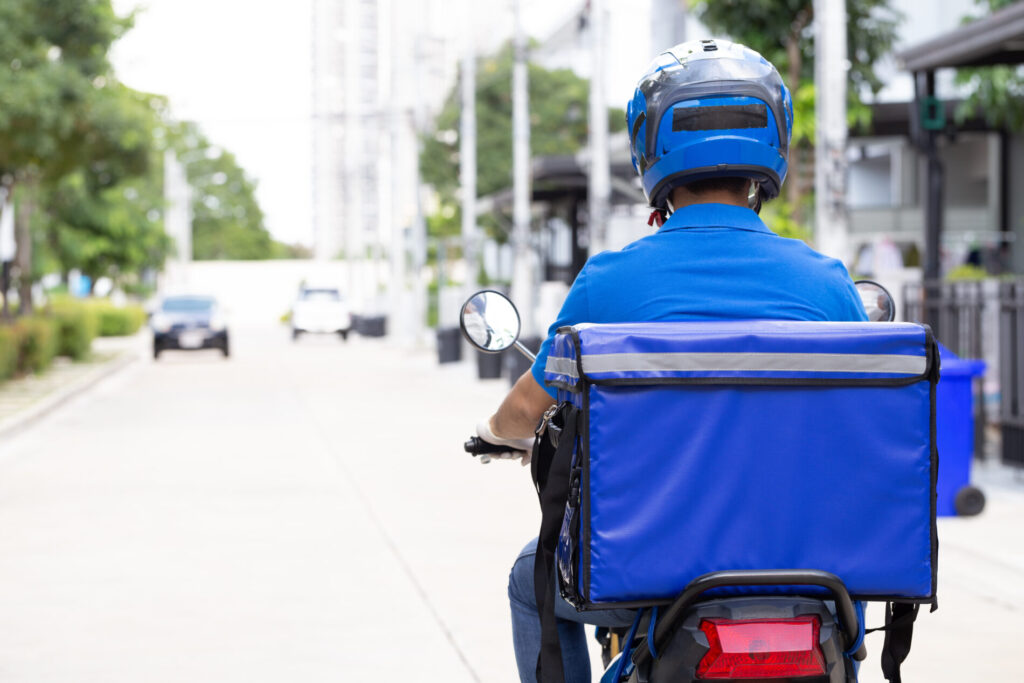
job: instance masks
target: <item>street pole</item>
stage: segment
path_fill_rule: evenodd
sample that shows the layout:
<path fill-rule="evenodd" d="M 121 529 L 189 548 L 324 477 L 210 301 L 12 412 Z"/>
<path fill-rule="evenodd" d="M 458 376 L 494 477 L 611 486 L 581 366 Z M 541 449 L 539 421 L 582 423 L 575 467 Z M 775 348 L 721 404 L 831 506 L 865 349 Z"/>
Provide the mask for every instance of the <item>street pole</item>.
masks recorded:
<path fill-rule="evenodd" d="M 686 41 L 686 0 L 652 0 L 650 23 L 651 47 L 650 54 L 657 54 L 675 45 Z"/>
<path fill-rule="evenodd" d="M 385 246 L 390 241 L 391 233 L 384 234 L 395 222 L 394 209 L 394 196 L 391 186 L 394 170 L 392 159 L 393 136 L 391 132 L 391 107 L 393 102 L 391 33 L 393 29 L 391 0 L 378 0 L 377 44 L 385 48 L 378 51 L 377 125 L 381 126 L 384 134 L 379 137 L 376 164 L 376 194 L 378 223 L 374 226 L 375 246 L 372 283 L 373 315 L 379 315 L 385 311 L 391 302 L 388 280 L 390 267 Z M 387 291 L 386 300 L 381 290 Z"/>
<path fill-rule="evenodd" d="M 174 240 L 177 251 L 176 257 L 168 263 L 165 282 L 170 290 L 186 290 L 189 285 L 189 273 L 193 250 L 192 241 L 192 224 L 193 218 L 191 204 L 192 194 L 184 166 L 172 150 L 166 150 L 164 157 L 164 198 L 166 206 L 164 220 L 164 230 Z"/>
<path fill-rule="evenodd" d="M 417 33 L 415 41 L 414 77 L 415 81 L 413 89 L 415 98 L 412 113 L 412 124 L 415 143 L 414 178 L 413 187 L 415 195 L 414 200 L 414 216 L 412 228 L 412 245 L 413 311 L 414 319 L 412 327 L 416 344 L 421 343 L 426 325 L 427 303 L 427 289 L 423 277 L 423 271 L 426 265 L 427 255 L 427 246 L 426 223 L 424 215 L 421 182 L 420 159 L 422 148 L 421 136 L 424 114 L 422 80 L 423 74 L 422 63 L 425 56 L 424 33 Z"/>
<path fill-rule="evenodd" d="M 846 210 L 846 151 L 847 129 L 846 115 L 847 79 L 848 72 L 845 0 L 815 0 L 815 65 L 816 107 L 815 217 L 816 247 L 821 252 L 844 261 L 849 258 L 847 215 Z"/>
<path fill-rule="evenodd" d="M 462 57 L 460 133 L 460 177 L 462 208 L 462 227 L 463 255 L 466 271 L 465 286 L 467 298 L 478 284 L 478 252 L 479 248 L 477 231 L 476 202 L 477 190 L 476 186 L 477 166 L 476 152 L 475 61 L 475 45 L 472 28 L 472 15 L 473 1 L 469 0 L 464 9 L 466 24 L 466 43 Z"/>
<path fill-rule="evenodd" d="M 14 207 L 13 202 L 9 200 L 9 191 L 6 185 L 0 185 L 0 298 L 2 298 L 2 311 L 0 317 L 5 320 L 10 319 L 9 292 L 11 281 L 10 270 L 16 251 L 14 223 Z"/>
<path fill-rule="evenodd" d="M 513 242 L 515 246 L 515 259 L 513 273 L 513 298 L 522 314 L 523 336 L 531 336 L 536 333 L 534 310 L 535 298 L 535 256 L 530 244 L 530 134 L 528 114 L 528 91 L 525 37 L 522 26 L 520 12 L 520 0 L 513 0 L 514 29 L 513 104 Z"/>
<path fill-rule="evenodd" d="M 607 52 L 605 0 L 590 0 L 591 68 L 589 107 L 589 131 L 590 163 L 588 189 L 589 247 L 590 256 L 606 249 L 610 190 L 610 177 L 608 139 L 608 116 L 605 87 L 607 73 L 606 56 Z"/>
<path fill-rule="evenodd" d="M 396 199 L 405 191 L 400 154 L 402 146 L 400 141 L 405 133 L 406 122 L 404 112 L 409 104 L 404 96 L 398 94 L 404 90 L 405 81 L 400 78 L 407 66 L 408 55 L 402 51 L 396 59 L 391 50 L 385 50 L 383 60 L 385 67 L 386 81 L 380 90 L 387 95 L 382 98 L 382 111 L 387 131 L 381 155 L 385 158 L 387 170 L 380 176 L 382 203 L 381 221 L 389 230 L 388 322 L 388 332 L 391 337 L 406 342 L 408 331 L 408 319 L 405 306 L 408 294 L 406 269 L 408 252 L 403 222 L 406 216 L 396 209 Z M 379 7 L 386 12 L 380 18 L 380 25 L 385 33 L 381 44 L 389 46 L 402 44 L 398 34 L 400 24 L 393 13 L 393 5 L 390 0 Z"/>

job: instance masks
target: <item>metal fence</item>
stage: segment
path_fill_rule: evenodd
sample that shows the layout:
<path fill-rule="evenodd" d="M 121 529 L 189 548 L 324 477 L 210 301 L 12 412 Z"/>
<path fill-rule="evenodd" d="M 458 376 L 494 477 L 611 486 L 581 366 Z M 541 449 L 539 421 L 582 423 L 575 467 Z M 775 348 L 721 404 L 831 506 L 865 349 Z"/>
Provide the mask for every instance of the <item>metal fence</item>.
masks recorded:
<path fill-rule="evenodd" d="M 999 306 L 1000 388 L 1001 392 L 1000 411 L 1000 420 L 1002 436 L 1002 459 L 1004 463 L 1020 467 L 1024 466 L 1024 358 L 1024 281 L 1001 283 L 999 289 Z"/>
<path fill-rule="evenodd" d="M 962 358 L 983 358 L 984 313 L 986 306 L 985 290 L 981 281 L 965 281 L 961 282 L 936 282 L 908 283 L 904 286 L 905 320 L 928 324 L 938 339 L 950 350 Z"/>
<path fill-rule="evenodd" d="M 985 357 L 984 341 L 990 330 L 986 330 L 986 308 L 996 303 L 987 296 L 983 281 L 950 282 L 926 281 L 905 284 L 903 294 L 905 308 L 904 320 L 930 325 L 936 338 L 948 349 L 961 358 L 981 359 Z M 978 378 L 973 381 L 974 409 L 974 458 L 984 459 L 986 442 L 985 433 L 986 420 L 983 380 Z"/>

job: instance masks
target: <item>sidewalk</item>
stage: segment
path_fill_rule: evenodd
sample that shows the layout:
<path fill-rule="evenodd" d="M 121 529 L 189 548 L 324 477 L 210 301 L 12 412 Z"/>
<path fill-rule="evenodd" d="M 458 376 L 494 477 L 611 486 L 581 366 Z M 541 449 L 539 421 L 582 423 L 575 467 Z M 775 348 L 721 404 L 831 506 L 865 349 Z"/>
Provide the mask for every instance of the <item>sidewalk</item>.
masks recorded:
<path fill-rule="evenodd" d="M 12 434 L 91 386 L 96 382 L 137 359 L 144 348 L 145 334 L 140 333 L 130 337 L 98 338 L 94 340 L 91 357 L 86 361 L 75 362 L 63 357 L 55 358 L 50 368 L 42 374 L 30 375 L 0 383 L 0 439 Z"/>

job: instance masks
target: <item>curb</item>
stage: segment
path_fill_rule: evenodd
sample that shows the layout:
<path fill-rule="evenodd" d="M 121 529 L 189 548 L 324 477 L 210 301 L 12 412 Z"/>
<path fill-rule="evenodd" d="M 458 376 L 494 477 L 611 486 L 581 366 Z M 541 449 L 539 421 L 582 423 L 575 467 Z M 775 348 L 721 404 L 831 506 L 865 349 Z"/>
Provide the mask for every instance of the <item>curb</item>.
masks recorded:
<path fill-rule="evenodd" d="M 123 369 L 140 358 L 137 354 L 125 351 L 119 354 L 114 358 L 100 365 L 91 372 L 64 388 L 58 390 L 43 398 L 28 408 L 0 422 L 0 442 L 17 434 L 77 396 L 83 393 L 104 379 Z"/>

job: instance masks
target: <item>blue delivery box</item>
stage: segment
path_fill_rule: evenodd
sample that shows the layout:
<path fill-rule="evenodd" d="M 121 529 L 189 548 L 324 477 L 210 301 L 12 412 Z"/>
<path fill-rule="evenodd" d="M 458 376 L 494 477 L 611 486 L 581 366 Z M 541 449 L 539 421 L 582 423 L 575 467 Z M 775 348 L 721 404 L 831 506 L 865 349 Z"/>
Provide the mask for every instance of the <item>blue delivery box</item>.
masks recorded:
<path fill-rule="evenodd" d="M 577 428 L 570 480 L 576 494 L 569 497 L 556 554 L 561 593 L 580 610 L 648 606 L 670 601 L 693 579 L 708 572 L 733 569 L 817 569 L 837 574 L 855 599 L 933 601 L 937 571 L 935 393 L 940 361 L 929 328 L 917 324 L 772 321 L 726 321 L 625 324 L 583 324 L 560 330 L 546 364 L 545 382 L 558 388 L 558 400 L 571 403 Z"/>

